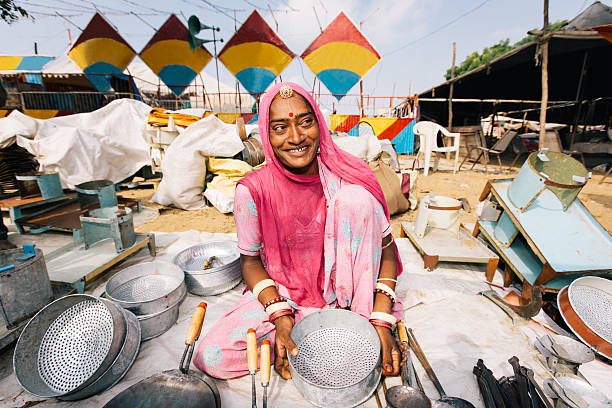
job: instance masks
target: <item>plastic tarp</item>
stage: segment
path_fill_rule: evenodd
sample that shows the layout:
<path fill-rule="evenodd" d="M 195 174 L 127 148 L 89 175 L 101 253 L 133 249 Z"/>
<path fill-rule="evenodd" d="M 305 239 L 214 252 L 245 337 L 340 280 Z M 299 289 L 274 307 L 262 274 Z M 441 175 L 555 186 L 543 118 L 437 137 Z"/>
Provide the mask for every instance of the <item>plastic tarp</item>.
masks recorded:
<path fill-rule="evenodd" d="M 201 197 L 205 186 L 206 166 L 206 158 L 211 156 L 232 157 L 245 148 L 236 132 L 235 125 L 230 125 L 223 122 L 215 116 L 209 116 L 191 125 L 179 134 L 167 150 L 162 165 L 163 178 L 151 200 L 163 205 L 172 205 L 179 208 L 189 210 L 196 210 L 207 206 Z"/>
<path fill-rule="evenodd" d="M 116 183 L 130 176 L 149 163 L 150 159 L 145 127 L 150 107 L 139 101 L 128 99 L 120 99 L 112 102 L 96 111 L 42 120 L 29 117 L 18 111 L 13 111 L 8 117 L 0 119 L 0 149 L 16 142 L 33 154 L 40 164 L 40 171 L 58 171 L 63 188 L 74 188 L 75 184 L 98 179 L 108 179 Z"/>

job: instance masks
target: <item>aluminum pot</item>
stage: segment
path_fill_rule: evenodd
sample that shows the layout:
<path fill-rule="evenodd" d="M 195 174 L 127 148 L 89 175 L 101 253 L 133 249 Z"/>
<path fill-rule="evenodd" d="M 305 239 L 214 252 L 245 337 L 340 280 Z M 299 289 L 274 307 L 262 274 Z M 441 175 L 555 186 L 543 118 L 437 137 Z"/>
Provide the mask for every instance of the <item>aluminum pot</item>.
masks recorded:
<path fill-rule="evenodd" d="M 174 264 L 180 267 L 185 273 L 185 280 L 187 289 L 190 293 L 202 296 L 217 295 L 233 288 L 241 281 L 242 277 L 236 241 L 213 241 L 192 246 L 178 253 L 173 260 Z M 204 264 L 208 262 L 212 266 L 208 269 L 204 269 Z"/>
<path fill-rule="evenodd" d="M 376 331 L 366 318 L 353 312 L 342 309 L 329 309 L 315 312 L 303 318 L 292 329 L 291 336 L 300 351 L 296 357 L 289 354 L 289 364 L 293 383 L 306 400 L 319 407 L 355 407 L 369 399 L 379 384 L 382 372 L 380 352 L 380 341 Z"/>
<path fill-rule="evenodd" d="M 141 328 L 138 320 L 134 314 L 127 310 L 122 310 L 126 323 L 126 334 L 124 342 L 119 353 L 109 368 L 94 381 L 82 390 L 59 397 L 59 399 L 72 401 L 82 399 L 102 392 L 113 387 L 116 383 L 120 381 L 129 370 L 135 360 L 140 348 L 141 336 Z"/>
<path fill-rule="evenodd" d="M 169 308 L 156 313 L 145 315 L 139 315 L 137 318 L 141 328 L 141 341 L 145 341 L 159 336 L 167 331 L 175 324 L 178 319 L 179 313 L 179 307 L 182 300 L 186 294 L 186 289 L 183 293 L 183 297 L 176 304 L 169 307 Z"/>
<path fill-rule="evenodd" d="M 186 291 L 183 270 L 170 262 L 155 261 L 136 264 L 119 271 L 108 280 L 105 287 L 106 297 L 128 310 L 137 315 L 147 315 L 160 313 L 176 305 L 184 298 Z"/>
<path fill-rule="evenodd" d="M 111 367 L 123 346 L 127 330 L 126 321 L 121 309 L 110 301 L 83 294 L 77 294 L 63 297 L 51 303 L 41 310 L 28 322 L 20 336 L 13 355 L 13 369 L 18 382 L 28 393 L 42 398 L 57 397 L 78 392 L 89 386 Z"/>

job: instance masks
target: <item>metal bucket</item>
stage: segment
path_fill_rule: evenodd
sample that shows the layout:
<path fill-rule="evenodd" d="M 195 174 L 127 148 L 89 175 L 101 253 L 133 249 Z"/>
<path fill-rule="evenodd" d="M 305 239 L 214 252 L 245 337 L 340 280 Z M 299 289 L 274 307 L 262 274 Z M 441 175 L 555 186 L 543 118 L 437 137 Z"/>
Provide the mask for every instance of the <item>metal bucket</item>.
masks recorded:
<path fill-rule="evenodd" d="M 116 194 L 115 186 L 113 182 L 109 180 L 96 180 L 87 182 L 76 185 L 75 187 L 80 205 L 81 209 L 85 209 L 98 203 L 100 207 L 110 207 L 118 205 Z"/>
<path fill-rule="evenodd" d="M 380 340 L 376 331 L 366 318 L 358 314 L 342 309 L 332 309 L 315 312 L 303 318 L 292 329 L 291 336 L 300 351 L 296 357 L 289 354 L 289 364 L 293 382 L 305 399 L 319 407 L 354 407 L 368 400 L 379 384 L 382 372 L 380 356 Z"/>
<path fill-rule="evenodd" d="M 160 313 L 176 305 L 182 300 L 186 293 L 183 270 L 174 264 L 167 262 L 154 261 L 134 265 L 119 271 L 108 280 L 105 287 L 106 297 L 137 315 L 147 315 Z"/>
<path fill-rule="evenodd" d="M 16 326 L 33 315 L 46 305 L 53 300 L 53 294 L 42 251 L 34 247 L 35 256 L 22 261 L 16 258 L 24 256 L 24 249 L 16 249 L 0 251 L 0 267 L 5 267 L 13 265 L 13 267 L 0 272 L 0 314 L 5 321 L 9 329 Z"/>
<path fill-rule="evenodd" d="M 115 244 L 116 251 L 119 253 L 131 247 L 136 242 L 136 236 L 133 225 L 132 210 L 127 207 L 122 207 L 114 206 L 91 210 L 85 215 L 79 216 L 83 231 L 85 249 L 87 249 L 95 243 L 103 239 L 112 238 Z"/>
<path fill-rule="evenodd" d="M 508 189 L 508 196 L 511 203 L 522 212 L 526 211 L 540 195 L 548 191 L 547 195 L 555 195 L 564 212 L 577 196 L 586 183 L 587 177 L 587 170 L 581 163 L 569 156 L 561 153 L 547 151 L 533 152 L 525 162 Z M 544 200 L 541 204 L 547 206 L 551 204 L 550 200 Z"/>
<path fill-rule="evenodd" d="M 220 294 L 233 288 L 241 281 L 242 277 L 236 241 L 212 241 L 205 243 L 195 245 L 182 251 L 175 256 L 173 260 L 174 264 L 178 265 L 185 273 L 185 281 L 187 289 L 190 293 L 202 296 L 206 296 Z M 204 265 L 207 261 L 211 262 L 212 267 L 208 269 L 204 269 Z"/>
<path fill-rule="evenodd" d="M 82 390 L 59 397 L 59 399 L 72 401 L 82 399 L 102 392 L 112 387 L 124 377 L 131 367 L 136 358 L 140 348 L 141 336 L 141 328 L 138 320 L 134 314 L 127 310 L 122 310 L 126 323 L 126 333 L 124 342 L 117 356 L 109 368 L 94 381 Z"/>
<path fill-rule="evenodd" d="M 259 139 L 252 136 L 243 141 L 244 149 L 241 153 L 242 153 L 242 159 L 249 164 L 254 167 L 264 162 L 265 160 L 265 156 L 262 145 Z"/>
<path fill-rule="evenodd" d="M 110 301 L 83 294 L 65 296 L 49 304 L 35 315 L 25 327 L 17 343 L 13 357 L 13 366 L 16 378 L 20 385 L 29 393 L 42 398 L 57 397 L 81 391 L 94 382 L 110 368 L 123 346 L 126 336 L 127 326 L 122 309 Z"/>
<path fill-rule="evenodd" d="M 174 305 L 160 312 L 146 315 L 139 315 L 137 318 L 141 328 L 141 341 L 146 341 L 159 336 L 167 331 L 177 322 L 179 314 L 179 307 L 181 302 L 179 301 Z M 182 294 L 186 295 L 186 289 Z"/>

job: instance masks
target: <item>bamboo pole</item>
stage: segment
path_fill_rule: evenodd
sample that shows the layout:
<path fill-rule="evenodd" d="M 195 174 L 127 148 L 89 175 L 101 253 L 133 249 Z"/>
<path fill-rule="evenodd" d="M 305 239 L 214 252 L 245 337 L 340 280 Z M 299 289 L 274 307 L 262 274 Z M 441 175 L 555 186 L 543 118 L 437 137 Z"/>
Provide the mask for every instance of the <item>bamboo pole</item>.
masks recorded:
<path fill-rule="evenodd" d="M 551 146 L 545 139 L 546 135 L 545 124 L 546 126 L 546 113 L 548 98 L 548 38 L 544 38 L 540 45 L 540 50 L 542 58 L 541 63 L 541 72 L 542 90 L 540 110 L 540 116 L 539 149 Z M 544 0 L 544 6 L 543 13 L 544 17 L 543 24 L 543 32 L 548 28 L 548 8 L 549 0 Z"/>
<path fill-rule="evenodd" d="M 582 102 L 582 90 L 584 82 L 584 78 L 586 73 L 586 68 L 588 60 L 588 51 L 585 51 L 583 59 L 582 67 L 578 85 L 576 95 L 576 107 L 575 105 L 576 113 L 574 123 L 572 130 L 571 138 L 570 143 L 570 148 L 574 144 L 579 118 L 581 114 Z"/>

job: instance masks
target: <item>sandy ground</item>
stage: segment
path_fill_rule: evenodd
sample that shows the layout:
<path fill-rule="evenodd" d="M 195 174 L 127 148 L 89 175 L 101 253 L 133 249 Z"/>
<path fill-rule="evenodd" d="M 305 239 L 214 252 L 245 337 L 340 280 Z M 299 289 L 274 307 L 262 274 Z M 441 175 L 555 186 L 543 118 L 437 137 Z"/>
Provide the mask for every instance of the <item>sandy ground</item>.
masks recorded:
<path fill-rule="evenodd" d="M 430 171 L 426 178 L 420 171 L 417 181 L 417 194 L 418 198 L 431 193 L 458 198 L 467 198 L 472 210 L 462 215 L 462 222 L 474 222 L 477 218 L 474 212 L 478 203 L 478 199 L 488 178 L 511 178 L 518 172 L 517 167 L 511 171 L 506 170 L 501 174 L 490 170 L 488 176 L 484 171 L 484 167 L 477 165 L 474 171 L 462 170 L 453 175 L 451 169 L 451 162 L 442 159 L 440 163 L 440 170 L 436 172 Z M 158 209 L 160 215 L 149 223 L 136 227 L 136 231 L 141 232 L 160 231 L 167 232 L 191 230 L 228 233 L 236 230 L 232 215 L 222 214 L 212 207 L 194 211 L 187 211 L 166 207 L 150 202 L 153 193 L 153 189 L 134 189 L 120 192 L 127 197 L 138 198 L 143 201 L 143 206 Z M 603 174 L 593 174 L 593 177 L 582 190 L 579 197 L 592 214 L 608 231 L 612 233 L 612 179 L 612 175 L 603 184 L 599 184 Z M 408 211 L 405 213 L 393 216 L 391 221 L 394 235 L 399 236 L 401 221 L 413 221 L 416 217 L 416 211 Z M 411 156 L 401 156 L 402 168 L 412 162 Z"/>

